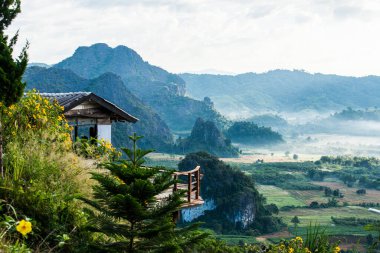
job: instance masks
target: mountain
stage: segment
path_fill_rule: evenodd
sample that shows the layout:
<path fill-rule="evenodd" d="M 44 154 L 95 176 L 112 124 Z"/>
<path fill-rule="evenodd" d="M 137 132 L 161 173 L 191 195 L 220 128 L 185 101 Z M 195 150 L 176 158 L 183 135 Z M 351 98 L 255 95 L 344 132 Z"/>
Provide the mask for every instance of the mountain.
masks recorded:
<path fill-rule="evenodd" d="M 272 112 L 281 113 L 305 111 L 329 112 L 342 110 L 347 107 L 360 108 L 372 107 L 380 105 L 380 97 L 377 95 L 380 91 L 380 77 L 373 76 L 361 77 L 360 78 L 334 75 L 312 74 L 302 71 L 275 70 L 260 74 L 249 73 L 232 76 L 228 75 L 213 75 L 205 74 L 201 75 L 189 74 L 181 74 L 180 76 L 185 80 L 187 89 L 187 95 L 196 99 L 202 99 L 206 96 L 211 98 L 214 102 L 216 109 L 226 115 L 236 118 L 248 117 L 254 115 Z"/>
<path fill-rule="evenodd" d="M 204 151 L 217 156 L 222 157 L 237 157 L 239 153 L 239 149 L 231 145 L 231 141 L 225 138 L 221 131 L 217 127 L 214 122 L 210 121 L 206 121 L 200 118 L 198 118 L 194 125 L 190 136 L 184 139 L 179 139 L 177 147 L 179 153 L 188 153 L 200 151 Z"/>
<path fill-rule="evenodd" d="M 105 44 L 95 44 L 88 47 L 79 47 L 72 56 L 53 66 L 56 68 L 70 70 L 79 76 L 86 79 L 93 79 L 105 73 L 110 72 L 120 76 L 128 89 L 145 103 L 153 108 L 169 126 L 172 130 L 190 130 L 196 119 L 200 117 L 213 121 L 220 125 L 224 124 L 224 119 L 210 104 L 203 102 L 203 96 L 201 101 L 195 100 L 185 96 L 185 82 L 179 75 L 172 74 L 161 68 L 152 65 L 145 61 L 133 50 L 125 46 L 120 46 L 112 48 Z"/>
<path fill-rule="evenodd" d="M 131 124 L 117 123 L 113 124 L 113 137 L 112 141 L 114 145 L 118 147 L 128 145 L 128 140 L 127 136 L 135 132 L 145 137 L 140 142 L 142 147 L 147 148 L 154 148 L 161 151 L 167 151 L 172 147 L 173 139 L 171 132 L 166 124 L 157 113 L 130 92 L 126 87 L 120 77 L 112 73 L 105 73 L 93 79 L 87 79 L 80 77 L 71 70 L 61 69 L 53 67 L 52 68 L 28 67 L 24 75 L 24 79 L 27 83 L 27 89 L 36 89 L 41 92 L 64 92 L 87 91 L 93 92 L 114 103 L 123 109 L 140 119 L 137 123 Z"/>

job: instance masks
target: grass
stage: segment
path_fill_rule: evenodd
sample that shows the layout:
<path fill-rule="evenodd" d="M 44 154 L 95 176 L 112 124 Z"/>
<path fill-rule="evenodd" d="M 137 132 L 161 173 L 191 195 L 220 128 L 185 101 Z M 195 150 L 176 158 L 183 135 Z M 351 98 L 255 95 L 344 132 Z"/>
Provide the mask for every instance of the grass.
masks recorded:
<path fill-rule="evenodd" d="M 280 207 L 292 205 L 297 206 L 304 206 L 305 202 L 296 198 L 292 196 L 289 191 L 284 190 L 278 187 L 269 185 L 257 185 L 258 190 L 263 196 L 267 198 L 267 203 L 270 204 L 276 204 L 280 209 Z"/>
<path fill-rule="evenodd" d="M 241 241 L 242 242 L 249 244 L 258 243 L 258 241 L 252 236 L 233 235 L 216 235 L 216 238 L 224 241 L 229 245 L 239 245 Z"/>
<path fill-rule="evenodd" d="M 304 205 L 309 205 L 311 202 L 316 201 L 320 203 L 324 203 L 328 201 L 328 198 L 324 196 L 324 191 L 306 190 L 307 191 L 295 190 L 289 190 L 288 192 L 290 193 L 292 197 L 304 203 Z"/>

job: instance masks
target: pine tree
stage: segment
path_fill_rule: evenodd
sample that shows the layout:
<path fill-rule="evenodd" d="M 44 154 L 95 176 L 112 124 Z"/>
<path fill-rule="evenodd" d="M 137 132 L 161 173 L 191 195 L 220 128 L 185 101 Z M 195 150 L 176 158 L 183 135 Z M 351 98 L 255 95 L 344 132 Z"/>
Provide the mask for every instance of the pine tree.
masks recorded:
<path fill-rule="evenodd" d="M 17 59 L 14 59 L 12 55 L 14 47 L 18 38 L 18 32 L 11 39 L 4 33 L 6 29 L 21 10 L 21 4 L 20 0 L 1 0 L 0 3 L 0 76 L 0 169 L 3 176 L 3 164 L 2 160 L 3 148 L 3 134 L 1 120 L 1 115 L 3 106 L 9 106 L 17 102 L 22 96 L 26 84 L 22 81 L 22 77 L 27 65 L 28 59 L 27 53 L 28 43 L 23 49 Z"/>
<path fill-rule="evenodd" d="M 107 239 L 90 245 L 91 252 L 180 252 L 201 240 L 208 235 L 197 230 L 198 224 L 182 228 L 177 228 L 173 219 L 173 214 L 180 210 L 183 203 L 184 192 L 175 192 L 159 200 L 156 197 L 173 186 L 174 182 L 172 175 L 173 171 L 169 171 L 162 168 L 150 168 L 143 166 L 145 155 L 152 151 L 138 149 L 136 143 L 142 137 L 134 135 L 129 137 L 133 144 L 133 149 L 122 148 L 128 159 L 115 162 L 106 163 L 102 166 L 110 173 L 92 173 L 93 177 L 99 184 L 93 187 L 94 193 L 94 200 L 82 199 L 96 210 L 90 211 L 91 219 L 87 230 L 99 233 Z"/>

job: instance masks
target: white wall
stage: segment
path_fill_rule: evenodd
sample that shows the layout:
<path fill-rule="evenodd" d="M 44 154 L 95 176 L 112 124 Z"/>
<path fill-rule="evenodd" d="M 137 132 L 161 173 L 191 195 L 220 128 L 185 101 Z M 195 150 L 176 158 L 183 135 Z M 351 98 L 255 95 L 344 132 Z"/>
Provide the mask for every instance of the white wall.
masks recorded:
<path fill-rule="evenodd" d="M 111 142 L 111 125 L 99 125 L 97 126 L 98 132 L 98 138 L 99 140 L 102 139 L 106 140 L 110 142 Z"/>

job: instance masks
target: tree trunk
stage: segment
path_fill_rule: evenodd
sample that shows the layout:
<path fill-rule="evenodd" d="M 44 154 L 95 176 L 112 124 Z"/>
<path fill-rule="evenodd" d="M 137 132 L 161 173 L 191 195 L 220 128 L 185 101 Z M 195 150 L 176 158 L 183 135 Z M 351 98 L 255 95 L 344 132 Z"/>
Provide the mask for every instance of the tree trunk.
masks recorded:
<path fill-rule="evenodd" d="M 4 178 L 4 174 L 3 161 L 3 134 L 1 120 L 0 122 L 0 165 L 1 177 Z M 0 121 L 1 119 L 1 113 L 0 115 Z"/>

